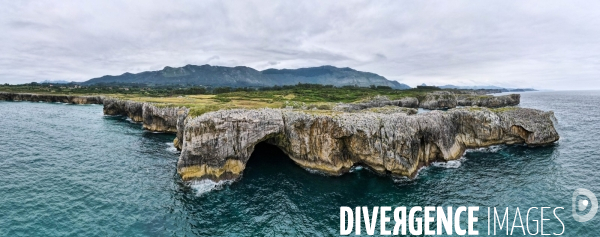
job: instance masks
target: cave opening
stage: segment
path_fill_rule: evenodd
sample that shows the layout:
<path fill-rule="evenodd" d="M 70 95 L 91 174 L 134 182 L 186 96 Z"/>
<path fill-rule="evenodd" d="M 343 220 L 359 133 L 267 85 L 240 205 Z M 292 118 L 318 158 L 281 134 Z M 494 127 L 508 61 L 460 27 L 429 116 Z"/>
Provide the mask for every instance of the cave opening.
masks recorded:
<path fill-rule="evenodd" d="M 318 171 L 304 168 L 295 162 L 277 146 L 264 141 L 255 145 L 254 150 L 246 164 L 243 175 L 244 182 L 272 182 L 279 183 L 283 182 L 294 183 L 298 182 L 302 183 L 306 182 L 317 183 L 332 179 L 347 182 L 363 182 L 369 179 L 357 179 L 352 175 L 341 175 L 345 178 L 339 179 L 340 176 L 326 174 Z M 392 175 L 390 171 L 378 171 L 364 163 L 360 162 L 355 164 L 349 169 L 349 173 L 355 173 L 359 176 L 383 178 L 389 181 L 388 176 Z M 328 186 L 321 186 L 325 191 L 331 188 Z"/>
<path fill-rule="evenodd" d="M 283 171 L 284 172 L 296 169 L 302 169 L 291 160 L 280 148 L 276 146 L 263 141 L 254 146 L 254 150 L 249 159 L 246 165 L 245 171 L 245 175 L 247 175 L 256 171 L 271 173 L 272 172 L 278 173 Z"/>
<path fill-rule="evenodd" d="M 276 159 L 283 158 L 289 159 L 289 158 L 280 148 L 276 146 L 263 141 L 255 145 L 254 150 L 249 159 L 249 162 L 257 161 L 258 162 L 262 160 L 263 161 L 267 161 L 272 159 Z"/>

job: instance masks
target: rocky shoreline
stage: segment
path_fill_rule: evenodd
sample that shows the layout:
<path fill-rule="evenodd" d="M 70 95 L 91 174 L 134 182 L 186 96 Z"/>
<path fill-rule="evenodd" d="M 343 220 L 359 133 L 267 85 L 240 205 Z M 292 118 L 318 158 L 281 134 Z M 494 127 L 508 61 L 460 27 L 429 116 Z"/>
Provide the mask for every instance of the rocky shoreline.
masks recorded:
<path fill-rule="evenodd" d="M 132 119 L 133 121 L 142 123 L 144 129 L 157 132 L 174 133 L 178 133 L 178 126 L 183 123 L 189 112 L 189 109 L 182 107 L 159 107 L 151 103 L 122 100 L 110 98 L 106 98 L 103 102 L 104 108 L 103 110 L 105 115 L 117 115 L 126 116 Z M 174 143 L 178 146 L 177 138 Z M 180 139 L 180 135 L 178 134 L 178 138 Z"/>
<path fill-rule="evenodd" d="M 336 111 L 303 111 L 287 109 L 243 109 L 221 110 L 190 118 L 188 108 L 163 107 L 154 104 L 93 96 L 65 96 L 7 93 L 0 93 L 0 100 L 59 102 L 77 104 L 103 104 L 105 115 L 123 115 L 143 124 L 144 129 L 177 134 L 174 145 L 182 151 L 176 168 L 183 180 L 233 180 L 240 177 L 256 144 L 263 142 L 277 146 L 300 166 L 336 175 L 343 174 L 356 165 L 365 165 L 380 173 L 413 177 L 420 167 L 439 161 L 448 161 L 460 158 L 468 148 L 476 148 L 502 144 L 525 144 L 533 146 L 553 143 L 560 138 L 554 127 L 555 118 L 552 112 L 514 107 L 495 109 L 471 106 L 501 107 L 518 104 L 520 100 L 520 95 L 497 96 L 474 96 L 455 95 L 444 91 L 428 94 L 421 103 L 415 97 L 394 101 L 382 101 L 341 105 Z M 417 106 L 422 108 L 450 110 L 416 114 Z M 469 106 L 460 109 L 456 106 Z"/>
<path fill-rule="evenodd" d="M 351 112 L 363 110 L 370 108 L 374 108 L 388 106 L 395 106 L 409 108 L 420 108 L 432 110 L 457 108 L 459 106 L 474 106 L 492 108 L 497 108 L 509 106 L 515 106 L 520 104 L 520 94 L 512 94 L 500 96 L 469 94 L 457 94 L 447 91 L 438 91 L 426 94 L 424 98 L 419 99 L 414 97 L 407 97 L 397 100 L 390 100 L 384 96 L 375 97 L 368 101 L 356 103 L 338 103 L 332 110 L 346 112 Z"/>
<path fill-rule="evenodd" d="M 103 104 L 104 97 L 100 96 L 81 96 L 59 95 L 46 95 L 42 94 L 22 93 L 14 93 L 0 92 L 0 100 L 7 101 L 21 101 L 44 102 L 64 103 L 73 104 Z"/>
<path fill-rule="evenodd" d="M 23 93 L 12 93 L 0 92 L 0 100 L 9 101 L 53 102 L 59 103 L 78 104 L 98 104 L 103 105 L 103 113 L 106 115 L 112 115 L 125 116 L 129 118 L 133 121 L 142 123 L 144 129 L 157 132 L 173 133 L 177 133 L 177 124 L 185 119 L 189 111 L 187 108 L 179 107 L 158 107 L 150 103 L 123 100 L 101 96 L 81 96 L 59 95 L 50 95 Z"/>
<path fill-rule="evenodd" d="M 380 173 L 411 177 L 415 175 L 418 169 L 437 161 L 448 161 L 460 158 L 468 148 L 476 148 L 502 144 L 525 144 L 534 146 L 552 143 L 560 139 L 553 125 L 554 113 L 530 109 L 512 107 L 496 111 L 485 108 L 471 107 L 413 115 L 402 113 L 385 114 L 370 112 L 359 113 L 316 114 L 280 109 L 242 110 L 244 109 L 217 111 L 189 119 L 184 128 L 182 152 L 178 164 L 178 171 L 184 180 L 203 179 L 219 180 L 236 178 L 241 175 L 256 143 L 264 142 L 277 146 L 300 166 L 336 175 L 347 172 L 353 165 L 365 165 Z"/>
<path fill-rule="evenodd" d="M 430 109 L 448 109 L 455 108 L 458 106 L 475 106 L 491 108 L 497 108 L 509 106 L 515 106 L 520 104 L 520 94 L 512 94 L 500 96 L 484 95 L 462 94 L 456 94 L 446 91 L 437 91 L 439 92 L 428 93 L 423 100 L 419 101 L 419 108 Z"/>

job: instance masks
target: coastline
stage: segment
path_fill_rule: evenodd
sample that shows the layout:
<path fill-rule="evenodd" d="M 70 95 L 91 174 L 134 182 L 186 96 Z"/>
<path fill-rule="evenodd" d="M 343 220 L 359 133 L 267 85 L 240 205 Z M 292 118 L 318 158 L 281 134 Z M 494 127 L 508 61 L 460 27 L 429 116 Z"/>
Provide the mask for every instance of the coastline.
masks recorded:
<path fill-rule="evenodd" d="M 398 176 L 414 177 L 419 168 L 435 162 L 446 162 L 460 158 L 467 149 L 503 144 L 516 144 L 539 145 L 552 143 L 560 139 L 553 125 L 554 115 L 550 112 L 513 107 L 491 109 L 482 107 L 466 107 L 415 115 L 409 110 L 395 110 L 383 112 L 369 108 L 352 112 L 330 111 L 308 111 L 288 109 L 244 109 L 222 110 L 191 116 L 188 108 L 158 106 L 152 103 L 123 100 L 98 96 L 69 96 L 8 93 L 0 93 L 0 99 L 55 102 L 56 101 L 77 104 L 103 104 L 105 115 L 121 115 L 143 124 L 143 128 L 150 131 L 177 134 L 173 144 L 181 153 L 177 168 L 181 178 L 188 181 L 209 179 L 214 181 L 238 179 L 241 175 L 256 144 L 263 142 L 275 145 L 299 166 L 335 175 L 346 173 L 355 165 L 365 165 L 380 173 Z M 432 108 L 445 108 L 449 104 L 457 104 L 454 95 L 436 93 L 425 99 Z M 388 103 L 374 103 L 372 107 L 389 106 Z"/>

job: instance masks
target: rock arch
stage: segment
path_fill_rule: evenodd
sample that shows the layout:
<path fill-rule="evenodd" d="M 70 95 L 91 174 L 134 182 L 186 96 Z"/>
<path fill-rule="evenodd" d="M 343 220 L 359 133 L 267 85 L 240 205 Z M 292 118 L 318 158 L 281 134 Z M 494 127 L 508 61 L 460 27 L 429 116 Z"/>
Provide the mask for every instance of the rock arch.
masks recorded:
<path fill-rule="evenodd" d="M 452 109 L 446 112 L 436 111 L 420 115 L 368 113 L 341 113 L 329 114 L 273 109 L 249 110 L 227 110 L 208 113 L 198 117 L 186 120 L 183 136 L 182 152 L 178 164 L 178 172 L 184 180 L 201 179 L 207 178 L 215 180 L 236 178 L 241 174 L 256 145 L 262 141 L 277 146 L 296 163 L 303 167 L 317 170 L 332 174 L 343 174 L 356 164 L 363 164 L 379 172 L 412 177 L 420 168 L 435 161 L 447 161 L 460 158 L 467 148 L 485 147 L 489 145 L 523 143 L 534 145 L 551 143 L 559 139 L 548 112 L 519 108 L 497 111 L 482 108 L 472 109 Z M 522 138 L 523 132 L 519 127 L 527 130 L 527 139 Z"/>

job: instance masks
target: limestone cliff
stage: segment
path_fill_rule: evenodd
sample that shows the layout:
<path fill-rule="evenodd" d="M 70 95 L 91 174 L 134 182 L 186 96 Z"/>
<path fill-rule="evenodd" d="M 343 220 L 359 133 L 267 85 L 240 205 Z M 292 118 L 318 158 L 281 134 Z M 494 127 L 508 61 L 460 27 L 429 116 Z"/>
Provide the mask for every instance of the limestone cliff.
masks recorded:
<path fill-rule="evenodd" d="M 116 115 L 127 116 L 132 120 L 136 122 L 143 122 L 143 107 L 144 103 L 117 99 L 111 98 L 106 98 L 103 103 L 104 107 L 103 106 L 103 111 L 105 115 Z"/>
<path fill-rule="evenodd" d="M 109 115 L 119 115 L 126 116 L 137 122 L 142 122 L 143 128 L 152 131 L 173 133 L 177 133 L 178 129 L 178 123 L 183 124 L 183 121 L 187 115 L 189 110 L 187 108 L 159 107 L 149 103 L 130 101 L 110 98 L 106 98 L 104 101 L 104 114 Z M 177 138 L 174 143 L 178 143 Z"/>
<path fill-rule="evenodd" d="M 338 111 L 349 112 L 358 111 L 370 108 L 374 108 L 388 106 L 396 106 L 410 108 L 418 108 L 419 102 L 417 98 L 412 97 L 408 97 L 397 100 L 390 100 L 384 96 L 378 96 L 368 101 L 357 103 L 340 103 L 335 106 L 332 110 Z"/>
<path fill-rule="evenodd" d="M 480 95 L 475 96 L 471 95 L 457 95 L 457 106 L 477 106 L 482 107 L 495 108 L 509 106 L 517 106 L 520 102 L 520 94 L 512 94 L 508 95 L 500 96 Z"/>
<path fill-rule="evenodd" d="M 428 93 L 423 100 L 419 101 L 419 107 L 426 109 L 445 109 L 456 108 L 457 104 L 456 94 L 446 91 L 435 91 L 437 92 Z"/>
<path fill-rule="evenodd" d="M 182 150 L 182 144 L 184 131 L 186 120 L 188 116 L 189 112 L 189 109 L 187 109 L 182 112 L 178 112 L 178 114 L 176 126 L 177 130 L 176 137 L 174 140 L 174 148 L 175 146 L 177 150 Z"/>
<path fill-rule="evenodd" d="M 0 93 L 0 100 L 60 102 L 69 103 L 103 103 L 105 114 L 129 116 L 133 121 L 142 122 L 144 128 L 154 131 L 178 133 L 174 143 L 177 148 L 182 150 L 177 167 L 178 172 L 184 180 L 203 179 L 221 180 L 238 178 L 242 173 L 257 143 L 266 142 L 277 146 L 300 166 L 333 174 L 341 174 L 358 164 L 366 165 L 378 172 L 412 177 L 420 168 L 434 161 L 447 161 L 458 159 L 466 149 L 501 144 L 545 145 L 560 139 L 554 127 L 555 118 L 552 112 L 513 107 L 492 110 L 480 107 L 468 107 L 414 115 L 415 109 L 397 107 L 402 106 L 436 108 L 451 108 L 457 105 L 473 105 L 495 107 L 519 103 L 519 94 L 502 97 L 465 97 L 443 92 L 434 92 L 420 102 L 415 98 L 393 101 L 383 99 L 341 106 L 337 111 L 298 111 L 283 109 L 267 109 L 251 110 L 239 109 L 210 112 L 197 117 L 188 117 L 189 109 L 183 108 L 159 107 L 153 104 L 100 97 L 40 95 L 30 94 Z"/>
<path fill-rule="evenodd" d="M 20 101 L 43 102 L 47 102 L 77 104 L 103 104 L 103 96 L 82 96 L 60 95 L 34 94 L 28 93 L 20 93 L 0 92 L 0 100 L 9 101 Z"/>
<path fill-rule="evenodd" d="M 462 94 L 457 94 L 447 91 L 435 91 L 437 92 L 428 93 L 419 103 L 419 107 L 427 109 L 447 109 L 454 108 L 458 106 L 475 106 L 492 108 L 496 108 L 510 106 L 517 106 L 520 102 L 520 94 L 513 94 L 501 96 L 484 95 Z"/>
<path fill-rule="evenodd" d="M 403 113 L 375 113 L 371 112 L 353 113 L 313 114 L 298 111 L 269 109 L 253 110 L 236 109 L 213 112 L 194 118 L 188 118 L 183 129 L 182 142 L 182 151 L 178 164 L 178 172 L 184 180 L 201 179 L 235 179 L 241 175 L 256 143 L 266 142 L 277 146 L 300 166 L 333 174 L 341 174 L 358 164 L 364 164 L 379 172 L 412 177 L 420 167 L 435 161 L 447 161 L 457 159 L 464 153 L 465 149 L 501 144 L 517 144 L 540 145 L 556 142 L 560 138 L 554 128 L 553 113 L 521 108 L 509 108 L 496 111 L 484 108 L 465 108 L 414 115 Z"/>
<path fill-rule="evenodd" d="M 164 132 L 177 133 L 178 131 L 177 127 L 178 123 L 181 118 L 185 119 L 187 115 L 189 110 L 187 108 L 171 107 L 158 107 L 152 104 L 144 103 L 142 108 L 143 114 L 143 128 L 148 130 Z"/>
<path fill-rule="evenodd" d="M 131 101 L 112 98 L 105 98 L 101 96 L 80 96 L 58 95 L 51 95 L 24 93 L 12 93 L 0 92 L 0 100 L 12 101 L 55 102 L 78 104 L 103 104 L 103 112 L 107 115 L 116 115 L 127 116 L 133 121 L 138 122 L 142 122 L 144 128 L 152 131 L 177 133 L 177 125 L 179 121 L 182 124 L 188 112 L 188 108 L 158 107 L 149 103 Z"/>

